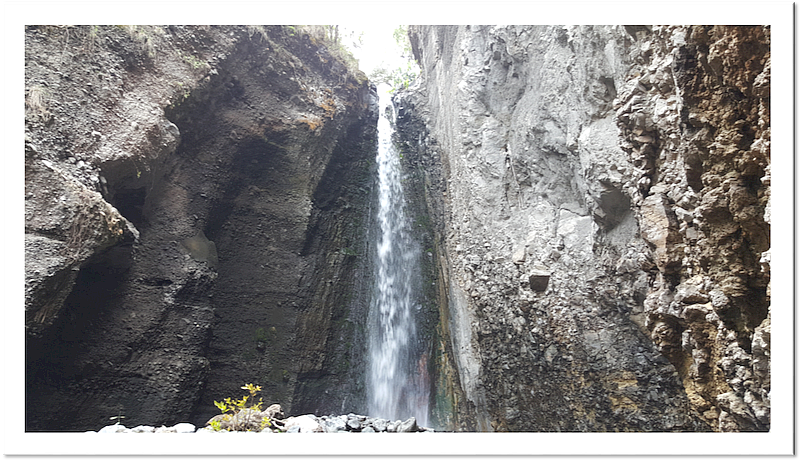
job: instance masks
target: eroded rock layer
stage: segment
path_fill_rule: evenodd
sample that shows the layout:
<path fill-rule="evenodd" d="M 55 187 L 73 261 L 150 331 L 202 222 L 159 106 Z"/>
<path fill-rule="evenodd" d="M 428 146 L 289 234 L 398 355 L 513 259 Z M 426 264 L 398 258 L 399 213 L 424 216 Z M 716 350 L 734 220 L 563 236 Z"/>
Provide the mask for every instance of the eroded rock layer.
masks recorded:
<path fill-rule="evenodd" d="M 362 411 L 354 397 L 344 409 L 345 397 L 364 392 L 353 377 L 355 319 L 363 315 L 350 309 L 363 291 L 359 276 L 370 185 L 370 161 L 375 155 L 376 96 L 362 73 L 349 69 L 329 41 L 291 27 L 226 27 L 67 26 L 26 28 L 26 429 L 31 430 L 80 430 L 104 424 L 113 416 L 124 416 L 127 424 L 166 424 L 189 420 L 202 423 L 218 412 L 212 400 L 238 395 L 244 382 L 260 383 L 268 398 L 304 412 Z"/>
<path fill-rule="evenodd" d="M 414 87 L 400 95 L 398 124 L 409 165 L 420 166 L 430 215 L 434 218 L 444 324 L 457 377 L 451 380 L 470 402 L 455 407 L 479 429 L 541 431 L 740 431 L 769 430 L 769 80 L 769 27 L 545 26 L 411 26 L 409 36 L 423 74 Z"/>

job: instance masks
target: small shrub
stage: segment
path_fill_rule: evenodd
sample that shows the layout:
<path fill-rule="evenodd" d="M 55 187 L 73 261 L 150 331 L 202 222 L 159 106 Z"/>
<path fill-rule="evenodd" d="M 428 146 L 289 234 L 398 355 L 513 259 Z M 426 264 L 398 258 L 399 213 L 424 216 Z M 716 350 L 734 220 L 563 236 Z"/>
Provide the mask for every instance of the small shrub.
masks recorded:
<path fill-rule="evenodd" d="M 153 59 L 156 57 L 156 50 L 153 38 L 150 32 L 141 26 L 133 25 L 124 25 L 120 27 L 139 45 L 142 53 L 148 58 Z"/>
<path fill-rule="evenodd" d="M 211 419 L 208 424 L 214 431 L 251 431 L 262 430 L 268 428 L 277 428 L 270 419 L 262 414 L 263 399 L 259 397 L 258 402 L 253 404 L 257 392 L 261 391 L 261 386 L 257 386 L 252 384 L 246 384 L 240 388 L 248 391 L 249 395 L 245 395 L 240 399 L 225 398 L 222 402 L 214 401 L 215 406 L 223 413 Z"/>

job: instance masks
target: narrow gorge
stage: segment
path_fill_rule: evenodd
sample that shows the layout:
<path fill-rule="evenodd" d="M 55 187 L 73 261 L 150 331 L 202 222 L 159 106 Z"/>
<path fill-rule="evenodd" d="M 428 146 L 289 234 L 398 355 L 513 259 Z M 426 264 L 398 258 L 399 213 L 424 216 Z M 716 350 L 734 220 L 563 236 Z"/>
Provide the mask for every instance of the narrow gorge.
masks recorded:
<path fill-rule="evenodd" d="M 408 37 L 421 75 L 380 103 L 377 88 L 325 26 L 25 26 L 25 431 L 93 431 L 124 415 L 126 425 L 204 424 L 220 412 L 214 401 L 241 396 L 243 383 L 257 383 L 266 404 L 279 403 L 287 415 L 360 415 L 417 422 L 440 431 L 595 432 L 618 431 L 770 431 L 770 26 L 409 26 Z"/>

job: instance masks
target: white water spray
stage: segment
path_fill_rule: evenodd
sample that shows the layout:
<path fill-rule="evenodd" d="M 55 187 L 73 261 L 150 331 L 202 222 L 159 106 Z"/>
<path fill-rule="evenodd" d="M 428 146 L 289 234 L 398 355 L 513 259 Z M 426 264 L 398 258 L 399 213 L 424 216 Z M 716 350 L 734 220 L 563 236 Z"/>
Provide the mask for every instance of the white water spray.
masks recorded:
<path fill-rule="evenodd" d="M 391 142 L 392 126 L 385 113 L 387 109 L 394 113 L 388 95 L 381 95 L 381 115 L 378 122 L 379 144 L 377 159 L 378 169 L 378 209 L 376 227 L 376 246 L 374 256 L 374 271 L 375 283 L 370 308 L 369 331 L 369 357 L 368 386 L 369 412 L 371 416 L 394 420 L 415 417 L 420 425 L 428 425 L 429 385 L 427 375 L 427 358 L 418 345 L 414 315 L 418 309 L 414 307 L 413 294 L 419 290 L 420 252 L 419 244 L 412 238 L 406 214 L 399 154 Z"/>

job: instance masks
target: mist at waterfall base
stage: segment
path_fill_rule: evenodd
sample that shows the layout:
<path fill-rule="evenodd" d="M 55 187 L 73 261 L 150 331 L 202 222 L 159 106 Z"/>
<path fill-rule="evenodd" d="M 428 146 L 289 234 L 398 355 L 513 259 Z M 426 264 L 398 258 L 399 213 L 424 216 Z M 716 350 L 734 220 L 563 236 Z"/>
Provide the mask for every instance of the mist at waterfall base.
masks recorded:
<path fill-rule="evenodd" d="M 430 385 L 428 375 L 427 357 L 417 335 L 415 314 L 420 311 L 420 305 L 414 302 L 415 294 L 420 292 L 420 244 L 414 240 L 408 220 L 402 182 L 400 156 L 391 140 L 394 112 L 388 92 L 380 92 L 381 115 L 378 124 L 379 146 L 376 160 L 378 173 L 377 196 L 377 208 L 373 224 L 373 287 L 368 320 L 368 353 L 367 386 L 368 409 L 371 416 L 393 420 L 415 417 L 420 425 L 428 425 Z"/>

